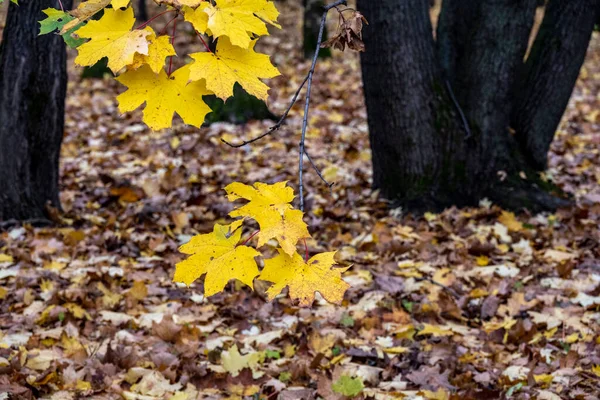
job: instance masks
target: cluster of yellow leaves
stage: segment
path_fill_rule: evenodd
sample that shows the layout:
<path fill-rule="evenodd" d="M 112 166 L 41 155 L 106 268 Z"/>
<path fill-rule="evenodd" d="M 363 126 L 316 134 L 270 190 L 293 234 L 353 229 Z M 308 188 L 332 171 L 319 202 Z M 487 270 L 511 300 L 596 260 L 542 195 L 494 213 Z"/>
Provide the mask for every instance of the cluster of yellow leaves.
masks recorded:
<path fill-rule="evenodd" d="M 326 301 L 340 304 L 349 285 L 340 276 L 347 268 L 335 268 L 334 251 L 318 254 L 307 260 L 298 254 L 296 246 L 299 241 L 310 236 L 301 211 L 293 209 L 291 203 L 294 198 L 293 188 L 286 186 L 286 182 L 279 182 L 272 185 L 257 182 L 252 186 L 234 182 L 225 188 L 230 202 L 244 199 L 249 201 L 228 214 L 233 218 L 242 217 L 228 225 L 216 224 L 212 233 L 197 235 L 179 249 L 190 257 L 177 264 L 174 281 L 189 285 L 205 274 L 204 287 L 205 295 L 210 296 L 222 291 L 230 280 L 235 279 L 253 288 L 254 278 L 273 283 L 266 292 L 269 301 L 273 299 L 287 287 L 291 298 L 298 301 L 301 306 L 310 306 L 315 298 L 315 292 L 319 292 Z M 245 219 L 255 220 L 259 225 L 257 249 L 273 239 L 279 244 L 278 255 L 272 258 L 264 260 L 264 268 L 260 272 L 255 258 L 262 255 L 257 250 L 244 244 L 239 244 L 242 236 L 242 225 Z"/>
<path fill-rule="evenodd" d="M 104 58 L 108 58 L 108 67 L 128 89 L 117 98 L 120 112 L 129 112 L 145 104 L 142 120 L 154 130 L 170 127 L 175 112 L 188 124 L 199 127 L 211 110 L 203 100 L 203 96 L 213 94 L 224 100 L 232 96 L 235 83 L 239 83 L 247 92 L 266 101 L 269 87 L 260 80 L 279 76 L 279 71 L 271 63 L 267 55 L 256 53 L 254 49 L 258 36 L 268 35 L 267 24 L 280 28 L 276 21 L 279 14 L 272 0 L 217 0 L 213 2 L 194 0 L 165 0 L 159 2 L 191 24 L 197 33 L 210 36 L 217 41 L 216 50 L 188 54 L 193 61 L 175 71 L 165 70 L 166 60 L 177 55 L 172 44 L 173 38 L 158 34 L 149 26 L 142 24 L 136 29 L 133 9 L 128 6 L 130 0 L 87 0 L 70 12 L 51 9 L 43 10 L 48 17 L 40 23 L 40 34 L 58 31 L 69 45 L 79 51 L 74 63 L 81 66 L 91 66 Z M 95 21 L 90 18 L 102 11 L 102 16 Z"/>

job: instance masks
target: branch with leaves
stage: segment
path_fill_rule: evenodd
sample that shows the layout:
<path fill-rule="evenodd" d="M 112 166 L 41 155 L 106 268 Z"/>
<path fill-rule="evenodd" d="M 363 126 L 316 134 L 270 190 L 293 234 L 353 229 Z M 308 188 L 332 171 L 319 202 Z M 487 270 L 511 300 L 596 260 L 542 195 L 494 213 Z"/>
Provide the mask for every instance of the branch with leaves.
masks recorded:
<path fill-rule="evenodd" d="M 298 187 L 299 191 L 299 208 L 304 213 L 304 155 L 308 159 L 320 179 L 330 188 L 334 185 L 326 180 L 306 149 L 306 135 L 308 124 L 308 117 L 310 109 L 312 83 L 320 51 L 324 47 L 334 47 L 343 51 L 346 46 L 357 51 L 364 51 L 364 45 L 362 41 L 362 33 L 363 23 L 367 22 L 363 15 L 353 9 L 346 9 L 340 10 L 338 6 L 347 4 L 347 0 L 338 0 L 333 3 L 325 6 L 321 19 L 316 47 L 310 69 L 292 98 L 288 107 L 278 122 L 264 133 L 249 140 L 236 144 L 220 139 L 226 144 L 234 148 L 239 148 L 253 143 L 270 135 L 281 128 L 290 111 L 295 104 L 303 88 L 307 86 L 299 149 Z M 331 9 L 336 9 L 341 17 L 336 35 L 323 44 L 323 33 L 326 25 L 328 13 Z M 351 18 L 345 18 L 343 13 L 350 10 L 353 14 Z"/>
<path fill-rule="evenodd" d="M 143 121 L 154 130 L 171 127 L 176 112 L 186 124 L 200 127 L 211 110 L 202 98 L 206 95 L 215 95 L 225 101 L 233 95 L 233 87 L 237 82 L 248 93 L 260 99 L 267 100 L 269 87 L 261 80 L 279 76 L 279 71 L 271 63 L 268 55 L 255 52 L 254 47 L 259 37 L 268 34 L 267 24 L 279 28 L 277 21 L 279 13 L 271 0 L 248 0 L 241 3 L 237 0 L 154 0 L 165 10 L 136 27 L 133 9 L 129 5 L 130 0 L 86 0 L 73 10 L 45 9 L 46 19 L 40 21 L 40 34 L 58 33 L 67 45 L 77 50 L 76 65 L 90 67 L 106 56 L 110 69 L 127 89 L 117 97 L 120 112 L 124 113 L 143 107 Z M 340 12 L 341 19 L 338 40 L 355 42 L 360 40 L 361 25 L 351 25 L 338 8 L 346 0 L 339 0 L 324 8 L 316 52 L 309 71 L 279 122 L 263 135 L 237 145 L 223 141 L 234 148 L 244 146 L 269 135 L 281 127 L 305 85 L 307 90 L 299 151 L 299 174 L 300 210 L 295 210 L 290 204 L 294 198 L 293 190 L 282 181 L 273 185 L 257 183 L 252 187 L 237 182 L 225 187 L 230 201 L 245 199 L 250 202 L 232 212 L 230 216 L 238 219 L 228 225 L 216 224 L 212 233 L 197 235 L 179 249 L 190 258 L 176 265 L 174 280 L 188 285 L 204 275 L 205 295 L 210 296 L 221 291 L 232 278 L 252 287 L 255 277 L 272 283 L 266 294 L 271 300 L 287 287 L 291 297 L 304 306 L 311 305 L 318 290 L 327 301 L 340 303 L 348 286 L 340 277 L 347 268 L 335 268 L 334 252 L 319 253 L 310 258 L 306 240 L 310 235 L 304 220 L 304 155 L 308 159 L 321 179 L 329 185 L 308 153 L 305 144 L 312 84 L 328 11 L 335 8 Z M 174 70 L 174 58 L 179 56 L 173 46 L 179 19 L 190 24 L 205 50 L 187 55 L 193 61 Z M 273 240 L 278 242 L 277 256 L 264 260 L 264 268 L 260 273 L 255 258 L 263 255 L 256 249 Z M 253 218 L 261 229 L 240 244 L 243 222 Z M 165 14 L 173 14 L 158 32 L 152 26 Z M 214 51 L 206 44 L 205 36 L 217 42 Z M 300 240 L 304 245 L 304 258 L 296 250 Z M 255 236 L 257 240 L 256 248 L 246 246 Z M 101 17 L 95 20 L 91 18 L 100 13 Z"/>

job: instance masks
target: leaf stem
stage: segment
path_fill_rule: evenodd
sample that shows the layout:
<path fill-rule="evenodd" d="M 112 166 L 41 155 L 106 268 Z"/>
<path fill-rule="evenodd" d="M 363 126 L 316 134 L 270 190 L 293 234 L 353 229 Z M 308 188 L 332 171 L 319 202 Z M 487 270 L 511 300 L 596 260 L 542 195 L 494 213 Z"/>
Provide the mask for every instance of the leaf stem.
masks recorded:
<path fill-rule="evenodd" d="M 309 255 L 308 246 L 307 248 L 306 238 L 303 238 L 303 241 L 305 249 L 305 262 L 308 262 Z"/>
<path fill-rule="evenodd" d="M 207 52 L 213 53 L 212 52 L 208 45 L 200 33 L 197 30 L 195 31 L 199 39 L 200 39 L 204 46 Z"/>
<path fill-rule="evenodd" d="M 163 28 L 159 33 L 159 35 L 163 35 L 166 31 L 171 22 L 172 22 L 179 16 L 177 15 L 171 19 L 167 22 Z"/>
<path fill-rule="evenodd" d="M 254 236 L 260 232 L 260 230 L 258 230 L 256 231 L 242 243 L 242 246 L 246 245 Z"/>
<path fill-rule="evenodd" d="M 171 40 L 171 44 L 175 43 L 174 42 L 176 33 L 177 21 L 175 18 L 177 18 L 178 14 L 177 14 L 174 19 L 172 34 Z M 170 76 L 172 72 L 173 58 L 173 56 L 170 56 L 169 61 L 168 76 Z"/>
<path fill-rule="evenodd" d="M 178 10 L 168 10 L 164 11 L 151 18 L 134 29 L 141 29 L 143 28 L 151 22 L 163 15 L 170 12 L 176 11 Z"/>

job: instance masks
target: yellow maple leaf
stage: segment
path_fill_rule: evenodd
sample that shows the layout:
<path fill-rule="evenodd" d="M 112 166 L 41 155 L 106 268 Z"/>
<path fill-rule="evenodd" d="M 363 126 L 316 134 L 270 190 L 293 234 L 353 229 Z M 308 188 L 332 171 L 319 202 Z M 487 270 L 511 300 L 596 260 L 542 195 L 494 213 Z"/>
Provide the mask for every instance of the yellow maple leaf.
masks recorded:
<path fill-rule="evenodd" d="M 69 11 L 69 14 L 76 18 L 70 21 L 61 28 L 60 35 L 65 33 L 79 24 L 86 21 L 110 4 L 111 4 L 111 0 L 89 0 L 80 3 L 76 9 Z M 117 2 L 121 0 L 113 0 Z M 113 7 L 116 8 L 121 8 L 119 7 Z"/>
<path fill-rule="evenodd" d="M 216 5 L 214 6 L 208 2 L 202 2 L 193 13 L 197 15 L 185 19 L 194 23 L 194 28 L 203 34 L 208 30 L 216 38 L 223 36 L 228 36 L 232 44 L 246 49 L 250 46 L 252 34 L 260 36 L 269 34 L 265 22 L 280 28 L 276 21 L 279 14 L 273 2 L 266 0 L 216 0 Z M 199 24 L 195 24 L 194 21 L 203 21 Z M 207 17 L 201 16 L 206 13 Z M 190 10 L 183 10 L 188 13 Z"/>
<path fill-rule="evenodd" d="M 228 225 L 215 224 L 212 234 L 201 234 L 194 237 L 186 244 L 178 248 L 181 252 L 191 256 L 177 265 L 173 280 L 188 285 L 205 274 L 204 290 L 206 297 L 211 296 L 223 290 L 226 284 L 232 279 L 237 279 L 252 288 L 254 278 L 259 274 L 258 268 L 254 257 L 259 256 L 259 252 L 252 248 L 245 246 L 236 246 L 240 240 L 242 231 L 236 227 L 239 223 Z"/>
<path fill-rule="evenodd" d="M 274 237 L 282 248 L 289 256 L 296 252 L 296 244 L 300 239 L 310 237 L 306 224 L 302 219 L 303 213 L 298 210 L 294 210 L 290 203 L 294 199 L 293 188 L 286 186 L 287 182 L 280 182 L 270 185 L 259 182 L 255 183 L 253 187 L 235 182 L 225 188 L 230 202 L 243 198 L 250 202 L 228 213 L 232 217 L 248 217 L 257 221 L 260 227 L 258 235 L 258 248 Z"/>
<path fill-rule="evenodd" d="M 351 286 L 341 279 L 341 274 L 349 268 L 331 268 L 337 263 L 334 259 L 335 252 L 328 252 L 315 255 L 306 263 L 297 252 L 290 256 L 281 249 L 277 249 L 280 254 L 273 258 L 265 260 L 265 265 L 259 279 L 275 283 L 266 292 L 270 301 L 274 298 L 287 286 L 289 290 L 289 297 L 299 300 L 299 306 L 310 306 L 313 302 L 317 291 L 330 303 L 341 304 L 345 291 Z"/>
<path fill-rule="evenodd" d="M 208 23 L 208 14 L 203 10 L 211 4 L 205 1 L 201 1 L 195 8 L 193 5 L 184 5 L 182 9 L 184 16 L 185 21 L 190 22 L 193 26 L 196 31 L 203 33 L 207 33 Z"/>
<path fill-rule="evenodd" d="M 221 359 L 224 369 L 231 374 L 232 378 L 238 376 L 241 371 L 245 368 L 249 368 L 251 369 L 256 367 L 260 359 L 260 353 L 256 352 L 251 352 L 245 355 L 241 355 L 236 344 L 227 351 L 221 352 Z"/>
<path fill-rule="evenodd" d="M 154 33 L 146 38 L 149 40 L 148 52 L 147 56 L 139 53 L 135 54 L 133 63 L 130 65 L 131 69 L 139 69 L 143 64 L 148 64 L 154 73 L 159 74 L 164 67 L 166 58 L 170 56 L 177 56 L 174 48 L 170 41 L 170 37 L 165 35 L 157 37 Z"/>
<path fill-rule="evenodd" d="M 171 126 L 173 115 L 176 111 L 187 124 L 200 127 L 205 117 L 211 110 L 202 99 L 203 95 L 212 94 L 206 89 L 203 81 L 188 83 L 189 69 L 187 65 L 177 70 L 169 76 L 162 69 L 159 74 L 155 74 L 149 66 L 145 65 L 137 70 L 125 72 L 116 79 L 130 89 L 118 96 L 119 109 L 122 113 L 134 110 L 144 103 L 146 103 L 143 120 L 149 127 L 155 130 L 166 128 Z"/>
<path fill-rule="evenodd" d="M 77 30 L 77 36 L 91 40 L 78 47 L 78 55 L 74 62 L 81 66 L 90 66 L 95 64 L 103 57 L 108 57 L 108 66 L 115 74 L 127 65 L 133 64 L 135 53 L 148 55 L 148 37 L 153 34 L 152 28 L 147 27 L 141 30 L 132 30 L 135 20 L 132 7 L 124 10 L 105 9 L 104 14 L 99 20 L 90 22 L 85 26 Z"/>
<path fill-rule="evenodd" d="M 195 81 L 205 78 L 207 87 L 219 97 L 225 100 L 233 95 L 234 84 L 238 82 L 248 93 L 263 100 L 267 100 L 269 87 L 259 79 L 273 78 L 281 74 L 271 63 L 268 55 L 256 53 L 254 49 L 254 42 L 246 49 L 232 45 L 228 38 L 222 38 L 218 41 L 215 53 L 205 52 L 189 54 L 195 60 L 190 66 L 190 80 Z"/>

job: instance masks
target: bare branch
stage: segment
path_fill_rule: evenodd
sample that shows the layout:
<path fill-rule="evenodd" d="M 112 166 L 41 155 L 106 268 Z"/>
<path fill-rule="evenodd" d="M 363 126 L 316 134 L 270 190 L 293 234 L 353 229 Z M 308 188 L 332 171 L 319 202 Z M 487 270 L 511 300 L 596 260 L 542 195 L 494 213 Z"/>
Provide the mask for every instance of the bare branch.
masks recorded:
<path fill-rule="evenodd" d="M 308 117 L 310 106 L 310 102 L 312 85 L 312 81 L 321 46 L 327 15 L 329 10 L 342 4 L 346 5 L 347 4 L 346 0 L 338 0 L 331 4 L 324 7 L 324 11 L 321 20 L 319 32 L 317 40 L 315 53 L 312 62 L 311 69 L 309 70 L 305 105 L 301 136 L 299 147 L 299 194 L 300 210 L 304 213 L 304 188 L 303 175 L 306 133 L 308 124 Z"/>
<path fill-rule="evenodd" d="M 231 147 L 235 148 L 239 148 L 244 146 L 255 142 L 269 135 L 275 131 L 280 129 L 288 115 L 292 107 L 294 106 L 301 91 L 304 86 L 309 78 L 308 74 L 298 88 L 290 103 L 290 104 L 278 122 L 273 126 L 266 132 L 254 138 L 247 141 L 243 141 L 242 143 L 236 144 L 229 142 L 222 138 L 221 141 Z"/>
<path fill-rule="evenodd" d="M 318 167 L 317 167 L 312 158 L 307 151 L 305 147 L 304 153 L 308 159 L 312 166 L 315 171 L 321 180 L 331 189 L 335 183 L 336 182 L 329 183 L 324 177 L 322 173 Z"/>

